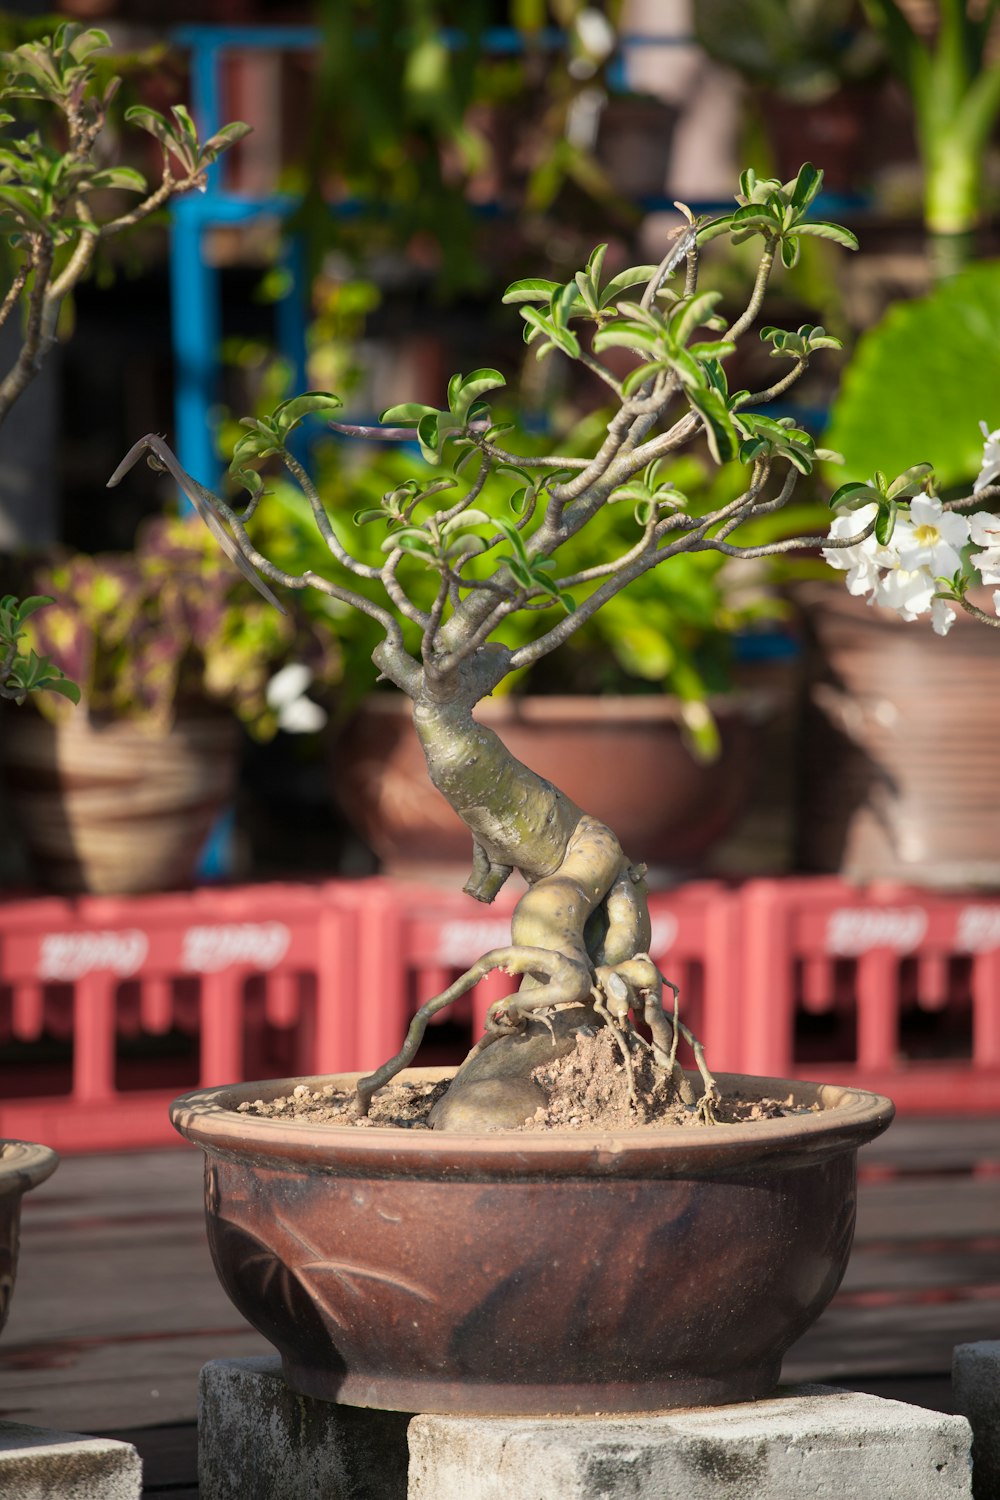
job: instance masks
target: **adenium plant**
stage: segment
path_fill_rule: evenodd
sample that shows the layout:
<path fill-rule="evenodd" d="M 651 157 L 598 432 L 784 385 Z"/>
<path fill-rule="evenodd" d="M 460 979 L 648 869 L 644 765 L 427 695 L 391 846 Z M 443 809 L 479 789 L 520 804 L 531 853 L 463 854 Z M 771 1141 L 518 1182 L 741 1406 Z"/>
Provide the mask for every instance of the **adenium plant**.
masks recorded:
<path fill-rule="evenodd" d="M 149 434 L 134 445 L 109 482 L 116 485 L 143 453 L 174 476 L 230 555 L 275 603 L 272 587 L 316 590 L 369 616 L 382 632 L 373 659 L 383 675 L 409 696 L 431 779 L 471 831 L 473 868 L 465 890 L 489 903 L 516 868 L 528 886 L 514 909 L 510 943 L 487 952 L 447 989 L 420 1006 L 399 1054 L 357 1085 L 357 1109 L 367 1113 L 373 1093 L 413 1059 L 429 1019 L 493 970 L 509 974 L 518 986 L 491 1007 L 486 1032 L 433 1112 L 437 1129 L 477 1129 L 519 1124 L 542 1101 L 530 1071 L 558 1050 L 569 1051 L 582 1028 L 610 1027 L 637 1102 L 635 1070 L 652 1065 L 707 1122 L 714 1119 L 718 1093 L 701 1051 L 663 994 L 671 987 L 650 959 L 650 926 L 643 867 L 632 861 L 613 831 L 514 758 L 495 733 L 476 720 L 474 707 L 511 673 L 552 653 L 633 581 L 685 554 L 712 552 L 739 559 L 822 548 L 847 554 L 865 546 L 892 506 L 918 497 L 910 481 L 835 533 L 753 543 L 744 538 L 747 526 L 786 507 L 819 455 L 809 434 L 771 406 L 800 379 L 815 353 L 837 345 L 820 327 L 760 328 L 759 335 L 784 370 L 763 390 L 730 389 L 726 363 L 755 326 L 776 261 L 794 265 L 803 237 L 820 236 L 854 249 L 853 234 L 811 216 L 822 174 L 808 164 L 788 183 L 743 173 L 734 211 L 703 223 L 690 215 L 664 261 L 605 276 L 603 245 L 570 281 L 519 280 L 504 295 L 523 317 L 525 342 L 542 358 L 554 355 L 580 363 L 601 380 L 614 398 L 614 413 L 588 455 L 526 454 L 490 410 L 505 377 L 491 367 L 452 377 L 444 406 L 405 404 L 386 411 L 378 428 L 331 425 L 360 439 L 415 442 L 438 475 L 397 485 L 356 522 L 382 530 L 380 560 L 364 561 L 338 536 L 318 489 L 289 446 L 291 432 L 310 414 L 333 419 L 338 398 L 317 392 L 283 404 L 267 419 L 247 419 L 230 468 L 231 479 L 250 496 L 242 506 L 211 493 L 183 470 L 162 438 Z M 292 574 L 264 556 L 251 538 L 252 521 L 263 490 L 260 466 L 274 460 L 300 486 L 327 549 L 328 567 Z M 761 243 L 757 274 L 745 307 L 733 319 L 722 316 L 719 292 L 700 288 L 701 246 L 719 236 Z M 709 489 L 696 504 L 665 480 L 661 461 L 692 445 L 706 448 L 716 464 L 739 466 L 743 483 L 723 501 Z M 631 508 L 631 537 L 619 551 L 576 571 L 560 561 L 572 541 L 610 505 Z M 679 1036 L 690 1040 L 703 1079 L 699 1098 L 676 1061 Z M 529 638 L 512 648 L 498 637 L 504 622 L 516 613 L 534 622 Z M 430 605 L 415 603 L 411 580 L 426 574 L 435 584 Z M 502 502 L 484 501 L 491 475 L 506 476 Z M 415 628 L 416 644 L 408 650 L 403 623 Z"/>

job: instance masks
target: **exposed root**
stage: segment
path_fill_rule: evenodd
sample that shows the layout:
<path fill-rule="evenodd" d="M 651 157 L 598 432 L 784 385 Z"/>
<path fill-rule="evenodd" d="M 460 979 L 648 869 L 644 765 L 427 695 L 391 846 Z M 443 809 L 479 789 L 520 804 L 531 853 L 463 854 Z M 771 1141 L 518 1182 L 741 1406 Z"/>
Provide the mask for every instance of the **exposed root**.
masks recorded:
<path fill-rule="evenodd" d="M 590 974 L 581 964 L 561 953 L 512 945 L 491 951 L 478 960 L 445 990 L 421 1006 L 413 1018 L 400 1051 L 373 1073 L 360 1079 L 356 1087 L 356 1107 L 360 1115 L 368 1114 L 373 1094 L 412 1062 L 431 1018 L 466 993 L 487 974 L 499 969 L 511 974 L 526 975 L 535 979 L 539 987 L 501 1002 L 514 1021 L 525 1018 L 531 1013 L 559 1005 L 583 1001 L 589 996 Z"/>

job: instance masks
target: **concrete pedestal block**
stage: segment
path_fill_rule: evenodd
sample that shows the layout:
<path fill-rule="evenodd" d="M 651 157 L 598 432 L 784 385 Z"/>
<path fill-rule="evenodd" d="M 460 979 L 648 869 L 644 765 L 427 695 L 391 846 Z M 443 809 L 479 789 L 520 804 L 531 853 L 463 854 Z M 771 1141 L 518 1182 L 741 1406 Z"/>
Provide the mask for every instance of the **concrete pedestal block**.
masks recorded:
<path fill-rule="evenodd" d="M 297 1396 L 285 1384 L 278 1356 L 213 1361 L 202 1369 L 199 1388 L 198 1459 L 200 1500 L 407 1500 L 407 1414 L 355 1408 Z"/>
<path fill-rule="evenodd" d="M 952 1375 L 953 1391 L 956 1407 L 970 1422 L 973 1435 L 973 1494 L 976 1500 L 1000 1500 L 1000 1339 L 959 1345 L 954 1348 Z"/>
<path fill-rule="evenodd" d="M 630 1417 L 486 1418 L 403 1414 L 352 1408 L 294 1396 L 285 1385 L 277 1357 L 214 1361 L 202 1370 L 199 1411 L 199 1471 L 201 1500 L 513 1500 L 805 1500 L 967 1500 L 971 1496 L 969 1458 L 971 1431 L 966 1420 L 863 1394 L 819 1386 L 790 1387 L 768 1401 Z"/>
<path fill-rule="evenodd" d="M 0 1495 L 16 1500 L 129 1500 L 141 1500 L 142 1474 L 140 1455 L 132 1445 L 111 1439 L 90 1437 L 15 1423 L 0 1422 Z"/>
<path fill-rule="evenodd" d="M 897 1402 L 820 1386 L 787 1388 L 773 1399 L 725 1407 L 681 1410 L 653 1416 L 546 1419 L 482 1419 L 417 1416 L 410 1425 L 409 1500 L 578 1500 L 805 1500 L 956 1500 L 970 1495 L 969 1427 L 963 1418 L 937 1414 Z"/>

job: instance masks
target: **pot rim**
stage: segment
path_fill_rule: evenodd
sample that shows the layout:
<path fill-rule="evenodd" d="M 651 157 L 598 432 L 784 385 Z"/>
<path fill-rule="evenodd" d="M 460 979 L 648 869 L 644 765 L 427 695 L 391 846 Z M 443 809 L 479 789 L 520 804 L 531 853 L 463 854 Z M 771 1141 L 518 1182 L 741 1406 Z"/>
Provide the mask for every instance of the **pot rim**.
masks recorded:
<path fill-rule="evenodd" d="M 345 1175 L 504 1178 L 625 1176 L 639 1178 L 711 1175 L 761 1166 L 798 1166 L 856 1149 L 883 1132 L 894 1118 L 895 1107 L 889 1098 L 846 1086 L 728 1073 L 715 1075 L 722 1094 L 793 1095 L 801 1105 L 819 1104 L 818 1112 L 726 1126 L 608 1132 L 560 1130 L 466 1134 L 389 1127 L 367 1128 L 260 1117 L 238 1111 L 239 1104 L 289 1094 L 298 1084 L 352 1088 L 360 1073 L 339 1073 L 201 1089 L 181 1096 L 170 1107 L 171 1123 L 188 1141 L 214 1153 Z M 431 1083 L 454 1075 L 455 1068 L 410 1068 L 399 1073 L 397 1081 Z"/>
<path fill-rule="evenodd" d="M 59 1162 L 59 1155 L 48 1146 L 0 1137 L 0 1197 L 16 1194 L 22 1194 L 46 1180 L 55 1170 Z"/>

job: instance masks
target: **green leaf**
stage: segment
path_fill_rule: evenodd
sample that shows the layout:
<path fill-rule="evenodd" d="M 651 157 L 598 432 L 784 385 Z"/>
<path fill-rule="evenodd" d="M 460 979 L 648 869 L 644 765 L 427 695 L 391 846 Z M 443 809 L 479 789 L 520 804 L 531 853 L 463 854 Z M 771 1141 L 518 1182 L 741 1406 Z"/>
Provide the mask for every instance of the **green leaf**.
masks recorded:
<path fill-rule="evenodd" d="M 633 320 L 625 321 L 620 320 L 609 323 L 595 333 L 592 342 L 595 352 L 612 347 L 621 347 L 645 351 L 651 354 L 660 354 L 662 347 L 662 337 Z"/>
<path fill-rule="evenodd" d="M 449 406 L 457 421 L 464 425 L 468 419 L 471 407 L 488 392 L 506 386 L 505 377 L 497 370 L 490 368 L 482 368 L 474 371 L 466 378 L 458 377 L 460 383 L 453 396 L 452 387 L 453 382 L 449 384 Z"/>
<path fill-rule="evenodd" d="M 780 246 L 780 254 L 783 265 L 789 270 L 794 269 L 798 262 L 800 254 L 800 249 L 797 238 L 792 237 L 782 239 Z"/>
<path fill-rule="evenodd" d="M 817 237 L 833 241 L 848 249 L 856 250 L 860 247 L 856 236 L 850 231 L 842 226 L 827 222 L 810 220 L 796 225 L 794 231 L 795 236 L 804 235 Z"/>
<path fill-rule="evenodd" d="M 81 694 L 79 686 L 64 675 L 56 677 L 45 677 L 37 681 L 34 685 L 35 690 L 42 690 L 54 692 L 66 698 L 77 706 L 80 702 Z"/>
<path fill-rule="evenodd" d="M 53 599 L 48 596 L 29 596 L 20 601 L 16 609 L 16 621 L 18 625 L 22 624 L 33 614 L 42 608 L 53 603 Z M 8 605 L 8 600 L 4 599 L 4 604 Z"/>
<path fill-rule="evenodd" d="M 201 165 L 210 165 L 225 151 L 252 132 L 253 127 L 244 122 L 231 122 L 210 137 L 201 147 L 199 159 Z"/>
<path fill-rule="evenodd" d="M 927 462 L 923 462 L 911 466 L 896 478 L 887 488 L 886 495 L 888 499 L 895 500 L 914 497 L 926 488 L 926 481 L 933 473 L 933 465 Z"/>
<path fill-rule="evenodd" d="M 433 464 L 439 463 L 443 441 L 440 425 L 440 412 L 431 409 L 421 417 L 417 425 L 417 437 L 421 452 L 426 461 Z"/>
<path fill-rule="evenodd" d="M 804 213 L 815 199 L 822 185 L 823 173 L 810 163 L 805 163 L 800 169 L 792 186 L 789 200 L 792 207 L 800 213 Z"/>
<path fill-rule="evenodd" d="M 689 388 L 687 392 L 688 400 L 702 418 L 710 451 L 716 462 L 721 465 L 733 459 L 737 454 L 739 443 L 730 413 L 722 396 L 713 389 Z"/>
<path fill-rule="evenodd" d="M 611 279 L 603 289 L 600 299 L 600 305 L 602 309 L 613 305 L 623 292 L 638 284 L 648 284 L 656 273 L 658 267 L 654 265 L 641 265 L 622 272 Z"/>
<path fill-rule="evenodd" d="M 92 189 L 125 189 L 144 193 L 147 189 L 146 179 L 139 171 L 123 166 L 96 172 L 89 182 Z"/>
<path fill-rule="evenodd" d="M 655 361 L 644 363 L 628 373 L 622 383 L 622 393 L 626 398 L 630 397 L 648 380 L 665 368 L 664 361 Z"/>
<path fill-rule="evenodd" d="M 871 484 L 858 482 L 847 482 L 839 487 L 830 497 L 828 503 L 831 509 L 846 503 L 863 499 L 870 503 L 878 497 Z"/>
<path fill-rule="evenodd" d="M 896 522 L 898 511 L 898 507 L 895 501 L 891 500 L 886 505 L 880 505 L 876 518 L 874 533 L 877 541 L 882 545 L 887 545 L 891 538 Z"/>
<path fill-rule="evenodd" d="M 391 407 L 382 412 L 379 419 L 380 423 L 387 425 L 408 426 L 416 426 L 423 417 L 430 414 L 439 414 L 437 408 L 413 402 L 408 402 Z"/>
<path fill-rule="evenodd" d="M 306 416 L 313 414 L 329 415 L 342 407 L 342 400 L 331 392 L 311 391 L 289 399 L 279 404 L 275 409 L 273 416 L 281 434 L 285 435 L 295 428 Z"/>
<path fill-rule="evenodd" d="M 503 295 L 502 302 L 506 304 L 516 304 L 528 302 L 550 303 L 552 296 L 560 289 L 560 283 L 539 278 L 528 278 L 510 284 Z"/>

